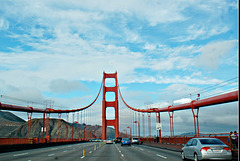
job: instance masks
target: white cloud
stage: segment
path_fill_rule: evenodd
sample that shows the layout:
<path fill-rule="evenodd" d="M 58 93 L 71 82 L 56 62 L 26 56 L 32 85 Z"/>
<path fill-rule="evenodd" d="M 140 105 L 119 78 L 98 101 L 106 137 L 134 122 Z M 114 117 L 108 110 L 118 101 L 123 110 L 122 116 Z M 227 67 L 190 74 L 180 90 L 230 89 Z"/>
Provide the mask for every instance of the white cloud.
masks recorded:
<path fill-rule="evenodd" d="M 19 88 L 14 90 L 13 90 L 7 93 L 7 97 L 6 95 L 3 95 L 1 102 L 6 103 L 15 104 L 13 105 L 27 106 L 31 106 L 35 108 L 44 108 L 43 105 L 39 105 L 46 99 L 44 95 L 43 97 L 42 91 L 36 88 Z"/>
<path fill-rule="evenodd" d="M 194 92 L 200 89 L 198 88 L 193 86 L 189 86 L 185 84 L 173 84 L 169 85 L 166 89 L 163 90 L 166 91 L 167 94 L 165 95 L 169 95 L 173 96 L 171 98 L 175 100 L 184 99 L 182 98 L 186 99 L 186 97 L 190 97 L 190 93 Z"/>
<path fill-rule="evenodd" d="M 69 93 L 69 92 L 82 90 L 83 91 L 87 91 L 88 89 L 84 84 L 78 81 L 72 81 L 61 79 L 55 79 L 50 82 L 49 87 L 51 91 L 51 92 L 58 93 Z"/>
<path fill-rule="evenodd" d="M 129 52 L 126 48 L 117 47 L 112 45 L 105 48 L 108 52 L 99 52 L 93 48 L 89 49 L 90 54 L 82 52 L 71 51 L 73 48 L 68 49 L 62 45 L 62 50 L 69 50 L 65 55 L 61 53 L 57 54 L 46 53 L 38 52 L 24 52 L 8 54 L 6 53 L 1 53 L 2 57 L 1 62 L 1 66 L 9 70 L 6 71 L 4 70 L 0 71 L 3 81 L 8 82 L 8 85 L 19 87 L 37 87 L 43 91 L 49 91 L 49 85 L 52 80 L 61 79 L 66 79 L 70 81 L 81 80 L 93 81 L 100 82 L 102 77 L 102 72 L 113 72 L 118 71 L 120 74 L 125 75 L 131 74 L 135 68 L 140 67 L 144 60 L 141 54 Z M 79 51 L 78 46 L 75 50 Z M 100 47 L 102 48 L 106 47 L 101 45 Z M 17 80 L 15 78 L 21 78 Z"/>
<path fill-rule="evenodd" d="M 238 102 L 232 102 L 234 103 L 223 104 L 206 108 L 201 108 L 199 112 L 200 126 L 201 124 L 202 128 L 205 126 L 210 126 L 215 125 L 214 129 L 215 128 L 222 131 L 223 130 L 227 127 L 229 127 L 228 130 L 231 131 L 236 130 L 234 129 L 230 129 L 233 127 L 237 127 L 238 123 Z M 206 129 L 205 129 L 206 131 L 208 130 Z M 223 128 L 224 126 L 225 128 Z M 214 116 L 216 117 L 213 117 Z"/>
<path fill-rule="evenodd" d="M 229 55 L 231 51 L 235 46 L 237 44 L 236 40 L 231 40 L 227 41 L 222 41 L 211 43 L 210 43 L 206 45 L 201 48 L 201 55 L 200 55 L 195 59 L 195 63 L 200 66 L 204 68 L 208 68 L 217 69 L 219 65 L 224 59 L 227 55 Z"/>
<path fill-rule="evenodd" d="M 142 48 L 148 50 L 152 50 L 156 49 L 156 45 L 152 44 L 146 43 L 144 47 Z"/>
<path fill-rule="evenodd" d="M 102 24 L 98 22 L 101 20 L 110 18 L 116 14 L 116 13 L 124 15 L 127 17 L 140 19 L 139 20 L 148 22 L 150 26 L 155 26 L 160 23 L 169 23 L 188 20 L 186 19 L 190 18 L 184 15 L 184 11 L 189 7 L 198 8 L 202 10 L 205 7 L 198 7 L 200 2 L 194 2 L 186 0 L 184 1 L 152 1 L 150 2 L 145 0 L 139 1 L 140 0 L 123 1 L 119 2 L 113 1 L 105 0 L 100 2 L 96 1 L 87 2 L 85 1 L 71 1 L 67 3 L 64 1 L 43 1 L 39 2 L 31 1 L 33 2 L 23 1 L 15 1 L 11 3 L 5 3 L 4 6 L 8 11 L 8 13 L 4 13 L 13 16 L 18 16 L 19 21 L 27 21 L 31 19 L 34 21 L 34 18 L 28 15 L 39 18 L 35 21 L 42 25 L 50 27 L 57 26 L 63 29 L 69 30 L 69 24 L 74 29 L 78 31 L 77 28 L 82 28 L 84 33 L 90 27 L 92 31 L 95 25 L 90 25 L 89 22 L 93 23 L 94 22 L 99 26 Z M 212 7 L 217 4 L 222 5 L 215 1 L 214 3 L 207 3 L 206 7 L 209 5 Z"/>
<path fill-rule="evenodd" d="M 189 26 L 186 31 L 186 35 L 184 36 L 180 36 L 172 38 L 172 39 L 177 41 L 180 42 L 184 42 L 194 40 L 203 40 L 213 36 L 225 33 L 230 30 L 229 29 L 227 26 L 218 25 L 216 26 L 212 25 L 210 26 L 202 25 L 193 24 Z"/>
<path fill-rule="evenodd" d="M 198 76 L 202 76 L 202 72 L 193 72 L 191 75 L 191 77 Z"/>
<path fill-rule="evenodd" d="M 6 20 L 0 17 L 0 30 L 7 30 L 9 27 L 9 22 Z"/>
<path fill-rule="evenodd" d="M 156 70 L 166 70 L 181 69 L 185 69 L 189 66 L 191 66 L 191 62 L 192 63 L 190 58 L 179 56 L 175 56 L 177 57 L 169 57 L 165 59 L 155 60 L 151 62 L 151 67 Z M 180 60 L 182 61 L 179 61 Z"/>
<path fill-rule="evenodd" d="M 173 101 L 174 104 L 181 104 L 188 103 L 192 101 L 190 98 L 184 98 L 177 100 Z"/>

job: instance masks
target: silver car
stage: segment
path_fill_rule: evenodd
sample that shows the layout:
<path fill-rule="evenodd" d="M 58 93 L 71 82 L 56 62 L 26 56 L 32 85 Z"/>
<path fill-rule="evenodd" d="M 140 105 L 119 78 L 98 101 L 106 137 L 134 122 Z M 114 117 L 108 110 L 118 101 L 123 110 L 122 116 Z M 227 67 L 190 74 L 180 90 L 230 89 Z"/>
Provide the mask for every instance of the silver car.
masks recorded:
<path fill-rule="evenodd" d="M 131 144 L 140 144 L 139 140 L 137 139 L 139 138 L 132 138 L 131 140 Z"/>
<path fill-rule="evenodd" d="M 192 159 L 196 161 L 205 159 L 210 160 L 232 160 L 232 154 L 231 150 L 228 146 L 218 139 L 216 138 L 192 138 L 194 139 L 190 139 L 187 143 L 182 149 L 181 153 L 182 155 L 182 159 L 184 160 L 188 159 Z"/>

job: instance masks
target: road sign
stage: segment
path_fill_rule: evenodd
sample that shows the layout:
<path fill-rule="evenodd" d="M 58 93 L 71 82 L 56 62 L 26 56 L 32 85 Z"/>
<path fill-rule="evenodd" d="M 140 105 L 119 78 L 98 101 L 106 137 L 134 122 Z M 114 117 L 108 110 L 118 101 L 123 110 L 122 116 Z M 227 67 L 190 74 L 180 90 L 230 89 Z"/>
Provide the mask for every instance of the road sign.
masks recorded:
<path fill-rule="evenodd" d="M 156 130 L 162 130 L 162 124 L 160 123 L 156 123 Z"/>
<path fill-rule="evenodd" d="M 41 127 L 41 132 L 43 132 L 43 127 Z M 44 129 L 45 133 L 46 131 L 46 126 Z"/>

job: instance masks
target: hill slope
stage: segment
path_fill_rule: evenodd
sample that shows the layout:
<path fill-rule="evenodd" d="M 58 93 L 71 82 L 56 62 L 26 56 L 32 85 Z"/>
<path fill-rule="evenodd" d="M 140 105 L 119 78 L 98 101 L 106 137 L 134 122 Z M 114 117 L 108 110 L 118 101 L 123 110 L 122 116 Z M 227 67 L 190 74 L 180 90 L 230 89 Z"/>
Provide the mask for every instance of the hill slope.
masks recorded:
<path fill-rule="evenodd" d="M 15 115 L 10 112 L 0 111 L 0 123 L 7 122 L 14 122 L 21 123 L 25 123 L 25 120 L 24 120 L 19 117 Z"/>
<path fill-rule="evenodd" d="M 0 111 L 0 137 L 7 137 L 11 131 L 15 130 L 17 128 L 23 124 L 27 122 L 26 121 L 15 115 L 10 112 L 6 112 Z"/>
<path fill-rule="evenodd" d="M 15 115 L 10 112 L 4 112 L 0 111 L 0 137 L 19 138 L 23 138 L 27 137 L 27 122 Z M 84 130 L 82 129 L 87 126 L 85 134 L 86 138 L 90 138 L 90 130 L 91 132 L 91 138 L 101 136 L 102 132 L 102 127 L 98 125 L 93 126 L 89 125 L 85 125 L 75 124 L 74 129 L 74 139 L 78 136 L 83 138 L 84 134 Z M 41 130 L 43 126 L 43 119 L 41 118 L 33 118 L 31 121 L 31 126 L 30 137 L 37 137 L 41 138 L 42 136 L 42 132 Z M 60 138 L 66 138 L 67 132 L 67 127 L 68 129 L 68 138 L 72 138 L 72 124 L 65 121 L 61 119 L 60 122 Z M 58 119 L 53 118 L 49 118 L 49 136 L 50 134 L 52 138 L 58 138 Z M 115 138 L 114 128 L 108 127 L 107 130 L 107 137 L 110 138 Z M 76 130 L 78 126 L 79 130 Z M 46 123 L 45 121 L 45 125 L 46 127 Z M 45 134 L 46 136 L 46 131 Z"/>
<path fill-rule="evenodd" d="M 101 136 L 102 132 L 102 127 L 97 125 L 93 126 L 89 125 L 82 124 L 84 125 L 77 124 L 77 126 L 75 123 L 74 130 L 74 138 L 77 138 L 79 135 L 79 138 L 83 138 L 84 134 L 84 130 L 85 125 L 87 127 L 85 130 L 86 130 L 85 135 L 86 138 L 90 138 L 90 130 L 91 132 L 91 138 L 93 138 L 96 136 Z M 41 138 L 42 136 L 42 132 L 41 130 L 43 126 L 43 119 L 35 118 L 31 120 L 31 128 L 30 137 L 37 137 Z M 60 124 L 60 138 L 66 138 L 67 132 L 67 128 L 68 130 L 68 138 L 72 138 L 72 124 L 68 123 L 65 121 L 61 119 Z M 27 136 L 27 123 L 24 123 L 9 134 L 8 137 L 12 137 L 23 138 Z M 49 119 L 49 132 L 48 134 L 53 138 L 58 138 L 58 119 L 52 118 L 53 119 Z M 114 138 L 114 129 L 108 127 L 107 132 L 107 136 L 113 138 Z M 46 127 L 46 123 L 45 121 L 45 125 Z M 78 126 L 78 131 L 77 129 Z M 45 134 L 46 136 L 46 131 Z"/>

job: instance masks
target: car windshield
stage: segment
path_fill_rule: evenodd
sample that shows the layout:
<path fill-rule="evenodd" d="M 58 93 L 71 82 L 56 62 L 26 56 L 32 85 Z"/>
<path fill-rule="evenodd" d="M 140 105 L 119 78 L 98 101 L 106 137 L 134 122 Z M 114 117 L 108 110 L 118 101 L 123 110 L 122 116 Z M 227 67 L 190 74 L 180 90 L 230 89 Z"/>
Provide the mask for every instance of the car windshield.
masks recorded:
<path fill-rule="evenodd" d="M 225 144 L 221 141 L 217 139 L 199 139 L 202 145 L 203 144 L 214 144 L 223 145 Z"/>

